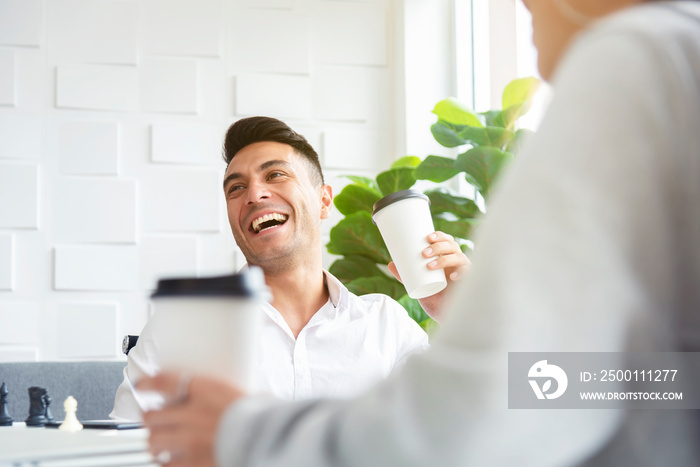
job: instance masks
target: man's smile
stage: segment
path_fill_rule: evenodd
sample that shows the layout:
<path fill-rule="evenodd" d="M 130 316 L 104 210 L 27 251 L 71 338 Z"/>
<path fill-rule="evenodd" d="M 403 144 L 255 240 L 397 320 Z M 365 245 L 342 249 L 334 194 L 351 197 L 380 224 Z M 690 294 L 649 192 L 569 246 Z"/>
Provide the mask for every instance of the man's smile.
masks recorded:
<path fill-rule="evenodd" d="M 253 220 L 250 226 L 251 231 L 256 234 L 257 234 L 265 230 L 273 228 L 283 224 L 287 221 L 288 215 L 280 213 L 274 212 L 257 217 Z"/>

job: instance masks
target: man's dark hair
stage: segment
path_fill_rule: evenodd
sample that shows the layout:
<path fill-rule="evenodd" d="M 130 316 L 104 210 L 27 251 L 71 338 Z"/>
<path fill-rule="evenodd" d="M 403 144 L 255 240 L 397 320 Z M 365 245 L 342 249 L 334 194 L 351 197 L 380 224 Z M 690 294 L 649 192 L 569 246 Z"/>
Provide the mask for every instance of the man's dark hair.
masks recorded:
<path fill-rule="evenodd" d="M 223 158 L 228 165 L 236 154 L 245 147 L 251 144 L 259 142 L 276 142 L 289 145 L 300 155 L 308 161 L 312 169 L 311 173 L 317 175 L 319 185 L 325 184 L 318 154 L 303 136 L 297 133 L 286 124 L 278 119 L 268 117 L 259 116 L 241 119 L 230 126 L 225 137 Z"/>

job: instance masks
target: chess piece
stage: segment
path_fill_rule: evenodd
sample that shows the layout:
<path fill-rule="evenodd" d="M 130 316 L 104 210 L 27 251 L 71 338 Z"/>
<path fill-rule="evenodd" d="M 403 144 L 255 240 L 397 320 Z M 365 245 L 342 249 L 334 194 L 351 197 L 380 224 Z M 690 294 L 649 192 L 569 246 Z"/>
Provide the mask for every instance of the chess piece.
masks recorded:
<path fill-rule="evenodd" d="M 74 432 L 79 431 L 83 429 L 83 425 L 78 421 L 76 414 L 78 404 L 76 400 L 73 396 L 69 396 L 64 402 L 65 418 L 63 422 L 58 429 L 63 431 Z"/>
<path fill-rule="evenodd" d="M 13 419 L 10 415 L 8 410 L 8 406 L 7 399 L 8 391 L 4 381 L 0 387 L 0 426 L 11 426 L 13 423 Z"/>
<path fill-rule="evenodd" d="M 39 387 L 30 387 L 28 389 L 30 401 L 29 416 L 25 421 L 27 426 L 36 427 L 43 427 L 48 422 L 45 415 L 46 411 L 46 402 L 44 398 L 46 394 L 46 389 Z"/>
<path fill-rule="evenodd" d="M 50 408 L 50 405 L 52 401 L 52 399 L 48 393 L 46 393 L 43 398 L 46 406 L 46 410 L 45 415 L 46 418 L 48 423 L 53 423 L 55 420 L 52 415 Z"/>

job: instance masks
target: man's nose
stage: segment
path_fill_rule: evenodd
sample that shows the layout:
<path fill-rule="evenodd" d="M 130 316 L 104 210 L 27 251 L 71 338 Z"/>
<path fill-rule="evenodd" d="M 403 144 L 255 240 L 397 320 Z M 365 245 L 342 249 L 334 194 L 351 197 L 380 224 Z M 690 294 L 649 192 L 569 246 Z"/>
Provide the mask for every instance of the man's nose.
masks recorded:
<path fill-rule="evenodd" d="M 270 198 L 270 194 L 265 184 L 257 182 L 251 182 L 248 187 L 246 204 L 250 205 Z"/>

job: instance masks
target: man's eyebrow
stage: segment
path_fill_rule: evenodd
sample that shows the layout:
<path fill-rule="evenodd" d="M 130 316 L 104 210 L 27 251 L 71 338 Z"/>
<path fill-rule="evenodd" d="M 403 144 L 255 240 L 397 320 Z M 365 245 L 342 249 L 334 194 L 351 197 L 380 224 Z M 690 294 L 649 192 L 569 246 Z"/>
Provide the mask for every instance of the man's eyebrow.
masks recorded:
<path fill-rule="evenodd" d="M 282 160 L 269 160 L 260 165 L 257 170 L 259 172 L 263 171 L 273 166 L 281 165 L 290 168 L 293 166 L 288 161 Z M 223 185 L 224 191 L 228 183 L 229 184 L 232 181 L 243 177 L 242 173 L 234 172 L 224 178 Z"/>
<path fill-rule="evenodd" d="M 291 168 L 292 166 L 288 161 L 282 160 L 272 160 L 264 162 L 258 169 L 258 172 L 265 170 L 270 167 L 273 166 L 278 165 L 282 165 Z"/>

